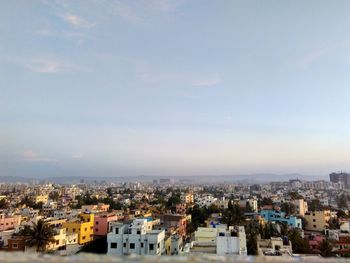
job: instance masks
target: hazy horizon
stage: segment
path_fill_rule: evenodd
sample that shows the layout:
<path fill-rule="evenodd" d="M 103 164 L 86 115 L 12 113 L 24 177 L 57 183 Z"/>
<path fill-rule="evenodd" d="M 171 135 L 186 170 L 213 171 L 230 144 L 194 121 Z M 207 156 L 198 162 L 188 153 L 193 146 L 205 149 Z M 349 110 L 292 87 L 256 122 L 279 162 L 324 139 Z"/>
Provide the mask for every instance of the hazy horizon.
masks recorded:
<path fill-rule="evenodd" d="M 2 1 L 0 12 L 0 176 L 136 176 L 141 175 L 178 176 L 270 173 L 277 174 L 297 173 L 308 176 L 325 176 L 334 171 L 349 170 L 350 124 L 348 118 L 350 111 L 347 105 L 350 100 L 350 30 L 350 1 L 238 1 L 224 0 L 220 1 L 150 0 L 130 1 L 86 0 L 68 1 L 43 0 L 39 1 Z"/>

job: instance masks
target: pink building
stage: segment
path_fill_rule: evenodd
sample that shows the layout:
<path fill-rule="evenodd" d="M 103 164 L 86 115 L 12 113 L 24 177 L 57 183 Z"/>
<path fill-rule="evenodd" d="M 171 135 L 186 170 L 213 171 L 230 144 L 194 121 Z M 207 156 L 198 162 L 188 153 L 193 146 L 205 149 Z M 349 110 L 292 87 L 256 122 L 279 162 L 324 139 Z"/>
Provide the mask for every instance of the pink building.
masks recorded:
<path fill-rule="evenodd" d="M 20 225 L 20 217 L 18 216 L 7 216 L 4 214 L 0 214 L 0 231 L 5 231 L 11 229 L 13 229 Z"/>
<path fill-rule="evenodd" d="M 94 218 L 94 235 L 98 236 L 102 236 L 107 235 L 107 234 L 109 231 L 109 222 L 118 220 L 124 218 L 113 213 L 107 214 L 109 213 L 102 213 L 100 214 L 96 214 Z"/>
<path fill-rule="evenodd" d="M 318 253 L 319 252 L 318 248 L 319 244 L 326 238 L 323 235 L 319 234 L 310 234 L 309 238 L 308 236 L 309 241 L 309 245 L 311 250 L 314 252 Z"/>

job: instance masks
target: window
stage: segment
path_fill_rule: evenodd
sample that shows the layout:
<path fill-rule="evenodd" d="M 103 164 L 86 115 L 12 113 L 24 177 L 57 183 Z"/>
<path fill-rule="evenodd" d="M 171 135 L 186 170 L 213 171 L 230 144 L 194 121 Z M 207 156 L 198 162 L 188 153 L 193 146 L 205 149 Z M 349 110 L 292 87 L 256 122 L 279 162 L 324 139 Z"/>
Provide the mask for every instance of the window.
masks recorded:
<path fill-rule="evenodd" d="M 72 231 L 75 232 L 76 230 L 74 227 Z"/>
<path fill-rule="evenodd" d="M 119 234 L 119 228 L 115 228 L 115 234 Z"/>
<path fill-rule="evenodd" d="M 85 231 L 87 231 L 87 228 L 85 226 Z"/>
<path fill-rule="evenodd" d="M 154 244 L 149 244 L 149 250 L 154 250 Z"/>
<path fill-rule="evenodd" d="M 316 225 L 313 225 L 314 228 L 316 228 Z"/>
<path fill-rule="evenodd" d="M 18 244 L 17 243 L 13 243 L 12 246 L 12 248 L 18 248 Z"/>
<path fill-rule="evenodd" d="M 98 232 L 98 228 L 97 229 L 96 227 L 95 232 Z"/>
<path fill-rule="evenodd" d="M 135 249 L 135 243 L 130 243 L 130 249 Z"/>
<path fill-rule="evenodd" d="M 145 247 L 144 246 L 144 243 L 142 241 L 141 243 L 141 248 Z"/>
<path fill-rule="evenodd" d="M 126 243 L 123 243 L 123 247 L 126 248 Z"/>
<path fill-rule="evenodd" d="M 99 221 L 96 221 L 96 225 L 100 224 L 99 223 Z"/>
<path fill-rule="evenodd" d="M 110 248 L 114 248 L 113 249 L 117 248 L 117 243 L 113 242 L 112 242 L 110 246 Z"/>
<path fill-rule="evenodd" d="M 140 230 L 137 230 L 137 234 L 140 235 L 141 234 Z"/>
<path fill-rule="evenodd" d="M 82 239 L 85 240 L 86 238 L 86 236 L 83 236 Z"/>
<path fill-rule="evenodd" d="M 313 219 L 313 222 L 316 222 L 316 219 Z"/>

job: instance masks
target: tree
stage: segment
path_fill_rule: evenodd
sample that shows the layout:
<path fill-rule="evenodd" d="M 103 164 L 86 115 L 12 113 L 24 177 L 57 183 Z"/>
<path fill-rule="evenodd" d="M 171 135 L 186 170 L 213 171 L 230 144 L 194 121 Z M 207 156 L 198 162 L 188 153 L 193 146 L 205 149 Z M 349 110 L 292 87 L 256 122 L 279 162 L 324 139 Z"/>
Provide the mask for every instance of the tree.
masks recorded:
<path fill-rule="evenodd" d="M 294 191 L 295 192 L 290 192 L 289 194 L 292 200 L 303 199 L 303 196 L 302 196 L 298 193 Z"/>
<path fill-rule="evenodd" d="M 55 235 L 55 230 L 54 232 L 53 226 L 49 225 L 42 220 L 41 219 L 35 224 L 34 224 L 33 228 L 24 228 L 20 233 L 21 235 L 28 236 L 27 244 L 31 247 L 35 246 L 37 252 L 44 252 L 46 248 L 47 245 L 53 242 L 54 242 L 53 236 Z"/>
<path fill-rule="evenodd" d="M 257 255 L 257 238 L 259 234 L 260 225 L 259 225 L 258 221 L 252 221 L 246 226 L 246 230 L 245 230 L 247 237 L 246 235 L 247 241 L 247 251 L 248 255 Z"/>
<path fill-rule="evenodd" d="M 54 201 L 58 201 L 59 199 L 59 193 L 57 191 L 53 191 L 49 193 L 49 198 Z"/>
<path fill-rule="evenodd" d="M 240 225 L 244 223 L 245 222 L 245 218 L 243 212 L 240 208 L 238 204 L 234 204 L 236 205 L 229 205 L 229 208 L 224 211 L 222 221 L 227 224 L 227 227 L 231 226 Z"/>
<path fill-rule="evenodd" d="M 313 199 L 311 202 L 310 209 L 311 211 L 322 210 L 323 208 L 323 207 L 318 199 Z"/>
<path fill-rule="evenodd" d="M 338 208 L 345 208 L 349 207 L 347 205 L 347 199 L 345 195 L 343 194 L 337 198 L 337 202 Z"/>
<path fill-rule="evenodd" d="M 300 230 L 294 228 L 290 230 L 288 236 L 292 244 L 292 248 L 294 253 L 310 253 L 310 248 L 308 240 L 302 238 L 300 231 Z"/>
<path fill-rule="evenodd" d="M 253 212 L 253 209 L 248 201 L 246 203 L 245 212 L 249 212 L 247 213 L 252 212 Z"/>
<path fill-rule="evenodd" d="M 8 206 L 8 204 L 5 198 L 1 199 L 0 200 L 0 209 L 6 209 Z"/>
<path fill-rule="evenodd" d="M 338 229 L 340 228 L 340 224 L 337 218 L 335 218 L 333 217 L 329 219 L 328 223 L 329 229 Z"/>
<path fill-rule="evenodd" d="M 333 246 L 327 239 L 324 239 L 321 243 L 320 241 L 318 248 L 321 252 L 321 256 L 324 257 L 330 257 L 332 256 L 332 252 Z"/>
<path fill-rule="evenodd" d="M 290 215 L 295 213 L 295 205 L 291 203 L 287 202 L 284 202 L 281 207 L 281 211 L 285 212 L 287 214 L 285 215 Z"/>

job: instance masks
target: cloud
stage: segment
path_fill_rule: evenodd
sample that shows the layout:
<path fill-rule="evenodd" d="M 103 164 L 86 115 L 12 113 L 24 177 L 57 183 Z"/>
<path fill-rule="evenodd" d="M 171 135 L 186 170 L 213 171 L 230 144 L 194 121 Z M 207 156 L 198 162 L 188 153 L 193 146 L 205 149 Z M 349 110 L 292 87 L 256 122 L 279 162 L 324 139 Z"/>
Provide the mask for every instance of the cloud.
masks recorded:
<path fill-rule="evenodd" d="M 57 58 L 44 58 L 40 57 L 36 58 L 22 58 L 10 57 L 8 58 L 3 58 L 2 60 L 7 63 L 12 63 L 18 65 L 36 73 L 49 74 L 63 72 L 69 72 L 77 70 L 84 70 L 68 61 L 65 61 L 61 59 Z M 84 69 L 87 70 L 89 69 Z"/>
<path fill-rule="evenodd" d="M 20 155 L 23 160 L 37 162 L 58 162 L 58 160 L 56 159 L 49 158 L 45 156 L 41 155 L 36 152 L 32 150 L 25 150 L 21 152 Z"/>
<path fill-rule="evenodd" d="M 34 59 L 25 63 L 25 67 L 31 70 L 32 71 L 39 73 L 55 73 L 65 71 L 67 68 L 67 66 L 62 63 L 58 61 L 43 59 Z"/>
<path fill-rule="evenodd" d="M 139 72 L 138 76 L 142 81 L 147 82 L 153 83 L 166 82 L 177 82 L 199 87 L 208 87 L 213 86 L 219 84 L 222 80 L 218 74 L 214 74 L 208 77 L 201 74 L 195 73 L 191 73 L 179 71 L 171 71 L 169 72 L 161 70 L 157 71 L 158 70 L 153 70 L 147 65 L 140 62 L 138 66 L 139 68 Z"/>
<path fill-rule="evenodd" d="M 67 13 L 61 16 L 63 19 L 63 20 L 75 27 L 86 28 L 90 28 L 94 26 L 95 24 L 88 21 L 84 18 L 80 16 L 71 13 Z"/>
<path fill-rule="evenodd" d="M 119 1 L 116 1 L 112 9 L 112 12 L 124 20 L 128 22 L 134 23 L 138 23 L 142 21 L 143 20 L 141 16 L 137 14 L 131 6 L 126 4 Z"/>
<path fill-rule="evenodd" d="M 199 79 L 192 82 L 192 85 L 195 86 L 213 86 L 219 84 L 221 82 L 221 78 L 217 75 L 214 76 L 209 78 Z"/>
<path fill-rule="evenodd" d="M 82 159 L 84 156 L 81 154 L 76 154 L 78 155 L 74 155 L 73 154 L 72 159 Z"/>

